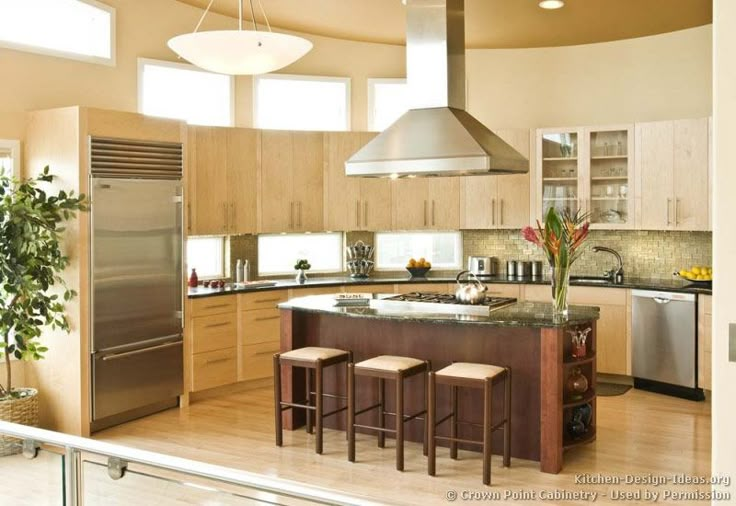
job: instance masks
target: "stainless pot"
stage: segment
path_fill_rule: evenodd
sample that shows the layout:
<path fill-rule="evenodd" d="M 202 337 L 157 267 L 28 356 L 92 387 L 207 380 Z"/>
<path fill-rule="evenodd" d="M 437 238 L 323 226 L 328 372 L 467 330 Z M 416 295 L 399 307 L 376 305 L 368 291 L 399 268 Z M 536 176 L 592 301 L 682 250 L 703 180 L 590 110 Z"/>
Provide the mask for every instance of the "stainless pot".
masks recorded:
<path fill-rule="evenodd" d="M 485 301 L 486 297 L 487 288 L 472 272 L 466 271 L 462 271 L 457 275 L 456 280 L 458 286 L 455 293 L 456 300 L 461 303 L 474 305 L 481 304 Z M 461 277 L 466 274 L 473 278 L 474 282 L 461 283 Z"/>

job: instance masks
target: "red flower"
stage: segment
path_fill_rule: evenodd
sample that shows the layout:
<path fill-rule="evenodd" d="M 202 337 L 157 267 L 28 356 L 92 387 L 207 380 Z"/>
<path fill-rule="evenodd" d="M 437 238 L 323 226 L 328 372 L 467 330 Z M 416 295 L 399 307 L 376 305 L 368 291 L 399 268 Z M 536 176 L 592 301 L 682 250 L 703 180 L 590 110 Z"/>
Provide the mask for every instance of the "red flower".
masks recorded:
<path fill-rule="evenodd" d="M 542 242 L 536 230 L 530 226 L 527 226 L 522 229 L 522 234 L 525 240 L 542 247 Z"/>

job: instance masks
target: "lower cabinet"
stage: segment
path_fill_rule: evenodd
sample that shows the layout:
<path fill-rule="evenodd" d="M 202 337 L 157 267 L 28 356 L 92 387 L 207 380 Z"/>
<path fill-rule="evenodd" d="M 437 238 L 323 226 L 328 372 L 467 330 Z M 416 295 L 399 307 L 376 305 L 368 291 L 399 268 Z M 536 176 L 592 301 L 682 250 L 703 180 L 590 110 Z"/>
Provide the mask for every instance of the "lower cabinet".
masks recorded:
<path fill-rule="evenodd" d="M 699 295 L 698 300 L 698 385 L 705 390 L 712 390 L 712 353 L 711 349 L 712 333 L 712 296 L 706 295 Z"/>
<path fill-rule="evenodd" d="M 280 348 L 280 313 L 277 305 L 289 299 L 289 290 L 271 290 L 273 291 L 238 294 L 239 332 L 240 336 L 237 356 L 239 360 L 237 381 L 245 381 L 268 378 L 272 377 L 273 365 L 272 357 Z"/>
<path fill-rule="evenodd" d="M 596 341 L 597 371 L 601 373 L 624 375 L 630 375 L 630 325 L 628 317 L 628 305 L 627 300 L 630 290 L 618 288 L 607 288 L 571 286 L 568 293 L 568 300 L 570 304 L 598 306 L 600 310 L 600 318 L 597 323 L 597 337 Z M 549 285 L 524 285 L 524 300 L 548 302 L 552 299 Z"/>
<path fill-rule="evenodd" d="M 237 382 L 238 363 L 237 358 L 237 323 L 236 299 L 233 294 L 202 299 L 191 299 L 189 306 L 189 312 L 186 332 L 188 337 L 187 360 L 190 365 L 188 390 L 194 392 Z"/>

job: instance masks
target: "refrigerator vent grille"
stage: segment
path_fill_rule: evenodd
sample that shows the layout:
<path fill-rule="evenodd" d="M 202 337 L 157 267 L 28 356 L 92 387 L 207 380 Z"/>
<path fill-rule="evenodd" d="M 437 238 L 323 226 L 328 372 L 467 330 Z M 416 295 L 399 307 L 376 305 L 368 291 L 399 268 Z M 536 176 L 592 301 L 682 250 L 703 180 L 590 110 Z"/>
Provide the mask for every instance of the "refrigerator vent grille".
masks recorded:
<path fill-rule="evenodd" d="M 130 177 L 154 179 L 159 179 L 181 177 L 183 172 L 183 148 L 181 143 L 159 142 L 97 137 L 90 137 L 91 174 L 95 176 L 112 177 Z"/>

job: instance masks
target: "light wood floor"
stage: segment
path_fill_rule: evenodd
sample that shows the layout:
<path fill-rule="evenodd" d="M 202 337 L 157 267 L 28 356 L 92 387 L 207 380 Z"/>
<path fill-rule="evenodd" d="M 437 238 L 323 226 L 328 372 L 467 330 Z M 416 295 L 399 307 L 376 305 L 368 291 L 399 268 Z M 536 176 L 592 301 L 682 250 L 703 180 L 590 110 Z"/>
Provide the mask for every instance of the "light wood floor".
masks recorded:
<path fill-rule="evenodd" d="M 438 450 L 438 477 L 426 476 L 426 463 L 419 444 L 409 443 L 406 449 L 406 472 L 395 472 L 393 442 L 384 450 L 377 449 L 374 437 L 359 434 L 357 450 L 358 462 L 353 465 L 346 460 L 346 443 L 343 432 L 326 431 L 325 452 L 321 457 L 313 452 L 314 439 L 303 431 L 285 432 L 283 449 L 275 447 L 273 440 L 272 391 L 269 387 L 241 393 L 231 394 L 194 403 L 187 408 L 171 410 L 104 431 L 94 435 L 98 439 L 321 486 L 371 498 L 379 502 L 395 504 L 445 504 L 447 490 L 478 492 L 581 490 L 609 493 L 612 488 L 629 491 L 644 488 L 660 491 L 664 488 L 575 484 L 575 474 L 582 473 L 653 475 L 679 473 L 706 476 L 710 475 L 711 435 L 710 404 L 687 401 L 635 390 L 622 396 L 599 398 L 597 442 L 566 452 L 564 471 L 556 476 L 539 472 L 537 463 L 513 458 L 511 468 L 502 468 L 500 456 L 494 456 L 492 488 L 482 486 L 480 454 L 461 451 L 461 461 L 450 460 L 445 449 Z M 506 504 L 534 504 L 534 501 L 505 499 Z M 596 502 L 602 504 L 621 502 L 599 497 Z M 582 501 L 567 501 L 563 504 L 588 504 Z M 690 490 L 685 485 L 669 489 Z"/>

